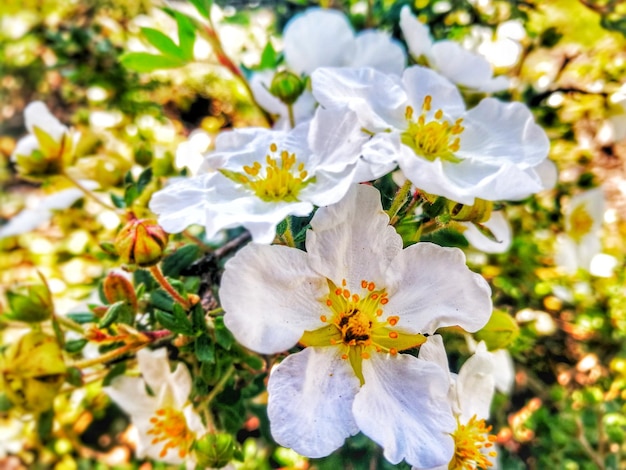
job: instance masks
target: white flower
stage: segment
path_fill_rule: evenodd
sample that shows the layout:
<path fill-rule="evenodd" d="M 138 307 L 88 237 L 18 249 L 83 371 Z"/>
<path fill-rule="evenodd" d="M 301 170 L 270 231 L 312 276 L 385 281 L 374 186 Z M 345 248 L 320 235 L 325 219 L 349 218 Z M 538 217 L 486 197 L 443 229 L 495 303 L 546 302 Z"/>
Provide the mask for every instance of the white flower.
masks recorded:
<path fill-rule="evenodd" d="M 129 415 L 139 434 L 139 440 L 136 453 L 138 458 L 146 457 L 172 464 L 178 464 L 189 461 L 191 447 L 196 438 L 201 437 L 206 431 L 199 416 L 189 401 L 192 384 L 191 376 L 185 365 L 179 363 L 175 370 L 171 373 L 166 349 L 162 348 L 154 351 L 142 350 L 136 353 L 142 378 L 123 376 L 114 380 L 111 386 L 105 387 L 104 390 L 115 403 Z M 154 394 L 149 395 L 146 390 L 146 384 Z"/>
<path fill-rule="evenodd" d="M 46 174 L 57 172 L 63 164 L 73 157 L 74 148 L 79 138 L 79 134 L 71 131 L 54 116 L 50 112 L 45 104 L 40 101 L 31 102 L 24 110 L 25 125 L 29 134 L 18 141 L 11 159 L 22 165 L 27 162 L 29 174 Z"/>
<path fill-rule="evenodd" d="M 598 187 L 573 196 L 568 203 L 564 212 L 565 232 L 558 237 L 557 244 L 556 263 L 569 273 L 575 273 L 577 269 L 581 268 L 588 271 L 594 256 L 600 253 L 602 247 L 599 234 L 602 224 L 604 212 L 604 194 L 602 188 Z"/>
<path fill-rule="evenodd" d="M 458 85 L 484 92 L 494 92 L 508 89 L 510 85 L 508 78 L 502 76 L 494 78 L 491 64 L 482 56 L 465 49 L 459 44 L 453 41 L 445 40 L 433 42 L 427 27 L 418 20 L 411 12 L 410 7 L 407 5 L 402 8 L 400 18 L 400 26 L 406 41 L 410 54 L 417 60 L 424 55 L 429 65 L 453 82 Z"/>
<path fill-rule="evenodd" d="M 470 244 L 475 248 L 486 253 L 504 253 L 510 248 L 512 241 L 512 229 L 507 219 L 502 211 L 497 211 L 492 213 L 489 219 L 481 225 L 490 230 L 495 239 L 489 238 L 484 234 L 471 222 L 459 222 L 464 228 L 463 234 Z"/>
<path fill-rule="evenodd" d="M 218 135 L 215 151 L 207 156 L 196 177 L 176 181 L 154 195 L 150 203 L 150 209 L 159 215 L 159 223 L 167 232 L 179 232 L 192 224 L 205 224 L 207 238 L 211 238 L 222 229 L 240 226 L 247 228 L 256 242 L 269 243 L 273 241 L 277 224 L 289 215 L 308 216 L 315 205 L 320 206 L 331 204 L 341 199 L 359 173 L 354 173 L 362 166 L 357 164 L 362 143 L 368 137 L 359 132 L 359 124 L 352 113 L 338 114 L 318 110 L 316 118 L 289 131 L 279 131 L 260 128 L 239 129 Z"/>
<path fill-rule="evenodd" d="M 8 223 L 0 227 L 0 239 L 29 232 L 35 229 L 51 219 L 55 210 L 67 209 L 85 194 L 80 190 L 75 188 L 69 188 L 55 193 L 38 198 L 26 208 L 10 219 Z M 85 180 L 79 182 L 88 190 L 96 189 L 99 185 L 95 181 Z"/>
<path fill-rule="evenodd" d="M 466 111 L 464 102 L 456 86 L 432 70 L 418 66 L 407 68 L 401 78 L 380 73 L 371 68 L 353 69 L 320 68 L 312 74 L 313 93 L 322 106 L 342 112 L 345 105 L 355 111 L 364 130 L 374 136 L 363 148 L 364 160 L 388 164 L 396 160 L 406 177 L 420 189 L 465 204 L 473 204 L 475 198 L 490 200 L 519 200 L 545 188 L 537 168 L 546 160 L 550 144 L 545 133 L 534 121 L 529 109 L 522 103 L 505 103 L 492 98 L 483 99 L 476 107 Z"/>
<path fill-rule="evenodd" d="M 419 358 L 439 365 L 441 369 L 447 372 L 450 386 L 449 395 L 457 422 L 456 430 L 452 434 L 455 445 L 455 452 L 452 460 L 444 465 L 434 467 L 416 466 L 412 470 L 430 469 L 430 470 L 465 469 L 483 469 L 492 468 L 495 463 L 496 452 L 494 448 L 495 436 L 490 434 L 491 428 L 485 422 L 489 417 L 491 402 L 494 394 L 495 384 L 493 374 L 494 363 L 491 356 L 487 351 L 484 342 L 478 344 L 474 355 L 465 362 L 459 371 L 459 375 L 449 373 L 448 360 L 441 336 L 433 335 L 420 347 Z"/>
<path fill-rule="evenodd" d="M 425 342 L 422 333 L 432 333 L 439 327 L 457 325 L 468 331 L 475 331 L 486 323 L 491 312 L 490 290 L 483 278 L 468 269 L 461 250 L 421 242 L 402 250 L 402 239 L 395 231 L 381 205 L 379 192 L 371 186 L 355 184 L 341 202 L 318 210 L 312 220 L 306 241 L 306 252 L 283 246 L 248 245 L 226 264 L 219 293 L 225 312 L 224 322 L 241 344 L 264 355 L 286 351 L 300 342 L 306 349 L 289 356 L 272 370 L 268 385 L 269 398 L 268 409 L 272 434 L 277 442 L 309 457 L 323 457 L 341 446 L 346 438 L 361 431 L 383 446 L 386 459 L 396 464 L 404 459 L 412 465 L 431 466 L 445 463 L 451 458 L 454 422 L 447 398 L 448 383 L 445 374 L 433 364 L 399 352 Z"/>
<path fill-rule="evenodd" d="M 382 31 L 368 30 L 356 34 L 345 15 L 337 10 L 316 8 L 309 8 L 304 12 L 293 17 L 286 25 L 283 34 L 285 65 L 287 69 L 299 75 L 310 75 L 316 68 L 324 66 L 342 66 L 353 67 L 370 66 L 386 73 L 401 74 L 406 64 L 406 53 L 402 46 L 388 34 Z M 282 118 L 276 123 L 276 128 L 284 128 L 286 124 L 287 106 L 268 92 L 274 73 L 268 70 L 253 74 L 250 83 L 257 102 L 272 114 L 278 114 Z M 315 102 L 310 92 L 306 90 L 293 105 L 296 124 L 309 118 L 314 114 Z"/>
<path fill-rule="evenodd" d="M 507 349 L 498 349 L 491 351 L 486 351 L 486 354 L 490 355 L 492 364 L 493 364 L 492 373 L 496 390 L 497 390 L 505 394 L 510 394 L 513 388 L 515 380 L 515 367 L 511 355 Z M 465 335 L 467 344 L 470 352 L 475 353 L 478 348 L 478 343 L 469 335 Z"/>
<path fill-rule="evenodd" d="M 191 175 L 197 175 L 204 160 L 204 153 L 208 150 L 214 138 L 205 131 L 201 129 L 197 129 L 189 134 L 187 141 L 184 142 L 178 145 L 176 152 L 176 156 L 175 163 L 178 168 L 187 168 Z"/>

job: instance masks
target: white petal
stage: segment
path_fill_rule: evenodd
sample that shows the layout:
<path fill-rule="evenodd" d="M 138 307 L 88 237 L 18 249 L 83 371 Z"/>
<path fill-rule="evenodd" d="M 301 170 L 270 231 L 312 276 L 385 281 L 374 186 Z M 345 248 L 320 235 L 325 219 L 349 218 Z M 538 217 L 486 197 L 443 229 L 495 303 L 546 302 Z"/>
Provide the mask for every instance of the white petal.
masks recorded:
<path fill-rule="evenodd" d="M 250 86 L 256 102 L 267 111 L 272 114 L 276 114 L 282 116 L 287 114 L 287 109 L 286 105 L 268 91 L 275 73 L 275 70 L 263 70 L 258 72 L 253 73 L 250 79 Z"/>
<path fill-rule="evenodd" d="M 47 210 L 28 209 L 24 209 L 13 217 L 4 225 L 0 226 L 0 239 L 23 234 L 32 231 L 52 218 L 52 212 Z"/>
<path fill-rule="evenodd" d="M 363 361 L 363 372 L 365 383 L 355 398 L 353 408 L 354 416 L 359 427 L 364 433 L 383 447 L 385 458 L 395 465 L 404 459 L 410 464 L 420 467 L 432 467 L 449 462 L 453 454 L 454 444 L 451 436 L 456 424 L 451 411 L 447 395 L 449 384 L 444 371 L 437 365 L 403 354 L 395 356 L 380 354 L 374 354 L 371 359 Z"/>
<path fill-rule="evenodd" d="M 347 288 L 354 292 L 360 292 L 362 280 L 372 281 L 380 285 L 384 279 L 383 275 L 390 262 L 402 248 L 402 240 L 393 227 L 389 225 L 389 218 L 383 210 L 378 190 L 368 185 L 353 185 L 342 201 L 336 204 L 318 209 L 311 222 L 312 231 L 307 234 L 306 245 L 312 268 L 338 285 L 345 278 L 347 282 Z"/>
<path fill-rule="evenodd" d="M 466 50 L 459 44 L 453 41 L 437 41 L 433 46 L 432 53 L 434 60 L 432 65 L 442 74 L 455 83 L 471 88 L 479 88 L 486 84 L 492 79 L 493 73 L 491 65 L 484 57 Z"/>
<path fill-rule="evenodd" d="M 219 294 L 225 313 L 224 322 L 239 342 L 250 349 L 265 354 L 272 354 L 286 350 L 295 345 L 305 330 L 312 330 L 324 326 L 319 317 L 327 312 L 327 306 L 320 301 L 327 292 L 328 288 L 325 280 L 309 269 L 306 252 L 283 246 L 270 246 L 251 244 L 239 251 L 235 257 L 228 261 L 222 279 Z"/>
<path fill-rule="evenodd" d="M 326 66 L 340 66 L 345 65 L 348 58 L 353 52 L 354 32 L 345 15 L 338 11 L 329 9 L 311 8 L 303 13 L 292 18 L 286 26 L 283 33 L 284 50 L 285 60 L 289 67 L 298 74 L 303 73 L 310 74 L 319 67 Z"/>
<path fill-rule="evenodd" d="M 372 68 L 365 67 L 356 69 L 350 68 L 322 68 L 317 70 L 311 75 L 313 94 L 319 103 L 326 108 L 346 106 L 355 111 L 362 126 L 372 132 L 385 130 L 391 127 L 403 126 L 405 122 L 404 118 L 407 102 L 407 97 L 399 78 L 394 75 L 384 74 Z"/>
<path fill-rule="evenodd" d="M 407 59 L 405 50 L 398 42 L 394 40 L 385 32 L 372 30 L 367 30 L 358 34 L 354 42 L 356 50 L 350 59 L 348 65 L 352 67 L 361 67 L 370 66 L 382 72 L 391 74 L 400 75 L 404 69 Z"/>
<path fill-rule="evenodd" d="M 347 360 L 341 359 L 341 349 L 336 347 L 307 348 L 300 352 L 289 356 L 271 371 L 268 387 L 269 398 L 268 411 L 272 435 L 278 443 L 308 457 L 315 458 L 326 456 L 341 446 L 346 438 L 357 433 L 358 429 L 352 415 L 352 405 L 355 395 L 359 389 L 359 381 Z"/>
<path fill-rule="evenodd" d="M 507 103 L 491 98 L 485 98 L 478 105 L 467 112 L 463 124 L 465 129 L 461 135 L 460 148 L 458 155 L 463 158 L 471 158 L 487 164 L 502 165 L 508 162 L 512 163 L 523 169 L 537 166 L 548 157 L 549 145 L 549 140 L 544 130 L 536 124 L 530 111 L 524 104 L 517 102 Z"/>
<path fill-rule="evenodd" d="M 137 352 L 137 359 L 140 370 L 145 381 L 156 393 L 158 389 L 167 384 L 172 373 L 171 371 L 166 348 L 160 348 L 155 350 L 143 349 Z"/>
<path fill-rule="evenodd" d="M 492 212 L 489 220 L 482 224 L 489 229 L 495 237 L 496 241 L 492 240 L 484 235 L 470 222 L 464 222 L 462 223 L 466 228 L 463 234 L 471 245 L 481 251 L 488 253 L 504 253 L 510 248 L 512 241 L 512 231 L 511 227 L 502 211 Z"/>
<path fill-rule="evenodd" d="M 421 112 L 424 99 L 427 95 L 432 96 L 432 109 L 428 115 L 431 116 L 440 108 L 446 116 L 450 116 L 454 120 L 465 112 L 465 103 L 457 87 L 443 76 L 432 70 L 425 67 L 417 66 L 413 66 L 406 69 L 402 78 L 403 83 L 416 116 Z"/>
<path fill-rule="evenodd" d="M 412 14 L 409 6 L 405 5 L 401 11 L 399 24 L 411 55 L 416 59 L 423 55 L 430 58 L 431 53 L 432 41 L 428 27 L 422 23 Z"/>
<path fill-rule="evenodd" d="M 403 250 L 392 263 L 387 273 L 389 301 L 384 310 L 386 314 L 399 316 L 398 328 L 407 330 L 411 332 L 433 334 L 438 327 L 458 325 L 466 331 L 473 332 L 483 327 L 489 319 L 492 311 L 491 290 L 488 284 L 480 275 L 473 272 L 466 266 L 464 253 L 459 248 L 446 248 L 430 243 L 416 243 Z"/>
<path fill-rule="evenodd" d="M 23 156 L 31 156 L 33 152 L 39 148 L 39 143 L 36 137 L 32 134 L 28 134 L 22 138 L 18 141 L 14 150 L 12 154 L 12 161 L 15 161 L 18 155 Z"/>
<path fill-rule="evenodd" d="M 33 128 L 37 127 L 47 133 L 56 141 L 60 141 L 64 134 L 68 132 L 68 128 L 62 124 L 55 116 L 51 114 L 46 105 L 40 101 L 36 101 L 30 103 L 24 110 L 25 125 L 29 132 L 33 134 Z"/>
<path fill-rule="evenodd" d="M 491 403 L 495 390 L 495 380 L 493 374 L 493 362 L 491 353 L 485 350 L 481 352 L 479 350 L 466 361 L 460 369 L 456 383 L 456 390 L 461 412 L 461 422 L 466 423 L 475 415 L 480 419 L 488 419 L 490 410 Z"/>
<path fill-rule="evenodd" d="M 176 152 L 176 156 L 175 163 L 178 168 L 182 168 L 186 167 L 191 173 L 193 175 L 197 174 L 204 160 L 204 154 L 211 143 L 212 138 L 208 133 L 201 129 L 196 129 L 189 135 L 188 140 L 178 145 Z"/>
<path fill-rule="evenodd" d="M 423 360 L 437 364 L 443 370 L 448 373 L 449 378 L 449 365 L 446 351 L 443 342 L 442 335 L 436 334 L 428 337 L 426 342 L 420 346 L 418 357 Z"/>
<path fill-rule="evenodd" d="M 367 142 L 363 145 L 362 152 L 363 154 L 357 165 L 355 177 L 355 182 L 362 182 L 371 181 L 385 175 L 397 167 L 396 156 L 402 150 L 399 132 L 382 132 L 374 136 Z"/>
<path fill-rule="evenodd" d="M 144 380 L 136 377 L 121 376 L 116 378 L 112 381 L 111 385 L 103 388 L 104 392 L 123 410 L 130 415 L 134 422 L 137 420 L 149 420 L 157 409 L 158 405 L 155 397 L 147 395 Z"/>
<path fill-rule="evenodd" d="M 515 369 L 513 360 L 508 350 L 504 349 L 500 349 L 492 352 L 493 369 L 493 373 L 496 389 L 501 392 L 507 394 L 511 393 L 515 380 Z"/>

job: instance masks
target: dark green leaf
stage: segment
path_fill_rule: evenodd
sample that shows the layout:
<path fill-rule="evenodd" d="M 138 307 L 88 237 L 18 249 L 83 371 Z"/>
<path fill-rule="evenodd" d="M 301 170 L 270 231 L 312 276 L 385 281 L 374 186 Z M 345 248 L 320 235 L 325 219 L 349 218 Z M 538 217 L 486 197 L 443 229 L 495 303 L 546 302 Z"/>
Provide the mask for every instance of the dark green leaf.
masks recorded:
<path fill-rule="evenodd" d="M 76 387 L 82 387 L 83 385 L 82 374 L 79 368 L 71 367 L 67 369 L 66 381 L 72 385 Z"/>
<path fill-rule="evenodd" d="M 54 410 L 51 409 L 40 414 L 37 418 L 37 435 L 42 442 L 46 442 L 52 431 L 54 418 Z"/>
<path fill-rule="evenodd" d="M 109 306 L 109 307 L 105 314 L 99 323 L 99 328 L 106 328 L 110 326 L 115 322 L 128 324 L 131 325 L 134 323 L 134 312 L 131 306 L 130 306 L 124 301 L 119 301 Z"/>
<path fill-rule="evenodd" d="M 193 326 L 187 314 L 183 308 L 178 302 L 173 305 L 173 315 L 177 322 L 185 327 L 189 331 L 193 332 Z"/>
<path fill-rule="evenodd" d="M 0 412 L 5 412 L 11 409 L 13 406 L 12 402 L 9 400 L 5 393 L 1 392 L 0 393 Z"/>
<path fill-rule="evenodd" d="M 149 167 L 141 173 L 137 181 L 137 188 L 140 195 L 144 190 L 147 185 L 151 182 L 153 174 L 152 168 L 150 167 Z"/>
<path fill-rule="evenodd" d="M 181 50 L 170 37 L 158 30 L 152 28 L 144 27 L 140 29 L 147 41 L 165 55 L 177 58 L 182 58 L 183 54 Z"/>
<path fill-rule="evenodd" d="M 78 352 L 84 348 L 84 346 L 89 342 L 85 339 L 77 339 L 75 340 L 68 340 L 65 345 L 65 350 L 70 353 L 74 353 Z"/>
<path fill-rule="evenodd" d="M 124 200 L 126 207 L 130 207 L 135 199 L 139 196 L 139 192 L 137 186 L 133 184 L 127 187 L 124 196 Z"/>
<path fill-rule="evenodd" d="M 195 345 L 195 352 L 197 357 L 199 361 L 203 362 L 214 363 L 215 361 L 215 349 L 214 344 L 207 335 L 203 334 L 196 338 Z"/>
<path fill-rule="evenodd" d="M 174 301 L 164 289 L 160 289 L 153 291 L 150 295 L 150 303 L 156 308 L 168 312 L 172 312 L 173 310 Z"/>
<path fill-rule="evenodd" d="M 111 194 L 110 196 L 112 202 L 115 207 L 120 208 L 125 208 L 124 198 L 119 196 L 115 194 Z"/>
<path fill-rule="evenodd" d="M 260 65 L 259 63 L 258 69 L 275 69 L 278 64 L 278 56 L 270 40 L 268 42 L 264 49 L 262 53 L 261 60 Z"/>
<path fill-rule="evenodd" d="M 168 56 L 164 56 L 140 52 L 130 52 L 124 54 L 120 57 L 120 61 L 125 67 L 138 72 L 150 72 L 156 70 L 163 69 L 178 68 L 185 65 L 185 61 L 179 58 Z"/>
<path fill-rule="evenodd" d="M 174 253 L 166 257 L 163 261 L 161 266 L 164 275 L 168 277 L 178 277 L 183 270 L 189 267 L 200 255 L 200 249 L 197 245 L 191 244 L 177 249 Z"/>
<path fill-rule="evenodd" d="M 195 331 L 208 332 L 207 324 L 202 306 L 198 303 L 192 310 L 192 319 L 193 327 Z"/>
<path fill-rule="evenodd" d="M 161 310 L 156 310 L 155 315 L 158 322 L 165 328 L 175 333 L 192 336 L 194 334 L 193 329 L 190 328 L 190 324 L 188 320 L 189 325 L 183 322 L 180 322 L 178 318 L 173 315 L 168 313 Z"/>
<path fill-rule="evenodd" d="M 123 375 L 126 370 L 126 362 L 120 362 L 115 364 L 108 373 L 103 380 L 103 386 L 109 386 L 114 379 L 119 376 Z"/>

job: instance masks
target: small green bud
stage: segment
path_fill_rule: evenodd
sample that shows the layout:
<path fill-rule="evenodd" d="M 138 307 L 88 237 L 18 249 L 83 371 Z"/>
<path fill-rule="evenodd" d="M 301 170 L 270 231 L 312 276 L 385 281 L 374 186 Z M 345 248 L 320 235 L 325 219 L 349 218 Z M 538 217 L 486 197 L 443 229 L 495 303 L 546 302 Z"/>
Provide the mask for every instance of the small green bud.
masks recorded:
<path fill-rule="evenodd" d="M 292 105 L 301 95 L 305 89 L 305 81 L 291 72 L 287 71 L 276 72 L 269 89 L 270 93 L 287 105 Z"/>
<path fill-rule="evenodd" d="M 132 283 L 122 274 L 111 270 L 105 278 L 103 282 L 103 290 L 105 298 L 109 304 L 115 304 L 116 302 L 123 301 L 131 307 L 135 312 L 137 308 L 137 297 Z"/>
<path fill-rule="evenodd" d="M 519 333 L 519 327 L 515 319 L 507 313 L 499 310 L 494 310 L 491 317 L 485 326 L 474 335 L 476 340 L 485 342 L 489 350 L 494 350 L 507 348 L 517 337 Z"/>
<path fill-rule="evenodd" d="M 41 413 L 50 409 L 57 394 L 64 381 L 67 368 L 64 362 L 61 348 L 54 337 L 39 331 L 31 331 L 21 337 L 7 348 L 0 360 L 0 391 L 4 392 L 11 403 L 27 412 Z"/>
<path fill-rule="evenodd" d="M 448 210 L 452 220 L 469 222 L 482 223 L 486 222 L 490 218 L 493 206 L 493 202 L 476 198 L 473 205 L 468 205 L 457 203 L 453 201 L 448 201 Z"/>
<path fill-rule="evenodd" d="M 6 316 L 10 319 L 29 323 L 42 322 L 49 319 L 54 311 L 54 307 L 52 297 L 47 285 L 44 283 L 30 284 L 20 286 L 10 289 L 6 292 L 6 296 L 10 311 Z"/>
<path fill-rule="evenodd" d="M 141 267 L 149 267 L 155 265 L 162 259 L 164 250 L 167 244 L 168 236 L 166 232 L 159 226 L 155 220 L 149 219 L 133 219 L 124 226 L 117 236 L 114 243 L 117 252 L 125 264 L 136 264 Z"/>
<path fill-rule="evenodd" d="M 193 450 L 198 465 L 203 468 L 220 468 L 226 466 L 233 458 L 235 450 L 235 441 L 231 435 L 223 433 L 215 434 L 207 433 L 194 443 Z"/>

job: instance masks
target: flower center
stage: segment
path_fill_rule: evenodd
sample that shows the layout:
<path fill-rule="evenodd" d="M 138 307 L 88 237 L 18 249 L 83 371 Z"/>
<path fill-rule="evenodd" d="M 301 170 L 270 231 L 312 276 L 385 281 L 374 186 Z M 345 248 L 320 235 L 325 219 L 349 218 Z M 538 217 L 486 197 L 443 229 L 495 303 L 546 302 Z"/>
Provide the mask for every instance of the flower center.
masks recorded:
<path fill-rule="evenodd" d="M 153 445 L 164 443 L 162 449 L 159 455 L 163 459 L 170 449 L 178 449 L 178 456 L 183 459 L 187 454 L 194 440 L 194 435 L 187 426 L 186 420 L 182 412 L 169 407 L 158 409 L 150 420 L 150 422 L 153 426 L 146 434 L 155 436 L 150 443 Z"/>
<path fill-rule="evenodd" d="M 390 301 L 385 288 L 379 289 L 373 281 L 361 280 L 361 293 L 352 293 L 347 287 L 347 281 L 343 279 L 340 286 L 335 285 L 332 280 L 328 280 L 329 293 L 323 301 L 329 309 L 329 315 L 321 315 L 320 320 L 328 325 L 313 331 L 306 331 L 299 342 L 306 346 L 337 346 L 342 348 L 342 358 L 349 361 L 357 377 L 364 383 L 362 372 L 362 359 L 369 359 L 372 352 L 382 352 L 394 355 L 400 351 L 418 346 L 426 341 L 422 334 L 405 333 L 395 328 L 400 320 L 399 316 L 390 315 L 385 317 L 383 307 Z"/>
<path fill-rule="evenodd" d="M 292 202 L 297 201 L 299 192 L 307 185 L 312 182 L 314 178 L 307 179 L 308 173 L 305 169 L 304 162 L 297 162 L 296 155 L 285 150 L 279 152 L 276 144 L 272 143 L 269 148 L 270 152 L 265 156 L 265 164 L 256 161 L 250 166 L 244 164 L 243 173 L 232 172 L 222 169 L 223 174 L 238 183 L 242 184 L 253 191 L 257 197 L 267 202 L 274 202 L 281 201 Z"/>
<path fill-rule="evenodd" d="M 462 161 L 453 154 L 460 149 L 460 135 L 465 130 L 461 125 L 464 118 L 458 118 L 452 126 L 444 117 L 443 110 L 437 109 L 431 119 L 427 119 L 427 115 L 431 110 L 432 96 L 426 95 L 423 101 L 421 114 L 414 120 L 414 110 L 411 106 L 407 106 L 405 116 L 409 126 L 401 136 L 402 142 L 413 149 L 415 153 L 431 161 L 440 158 L 455 163 Z"/>
<path fill-rule="evenodd" d="M 590 233 L 594 222 L 592 217 L 588 211 L 585 203 L 582 203 L 575 207 L 570 216 L 570 222 L 571 226 L 570 231 L 570 236 L 579 243 L 584 236 Z"/>
<path fill-rule="evenodd" d="M 487 426 L 484 419 L 478 420 L 475 414 L 465 425 L 459 423 L 453 435 L 455 443 L 455 453 L 449 465 L 449 470 L 476 470 L 480 469 L 485 470 L 494 465 L 491 459 L 495 458 L 496 454 L 495 450 L 490 450 L 493 446 L 497 436 L 489 434 L 492 428 L 491 426 Z"/>

